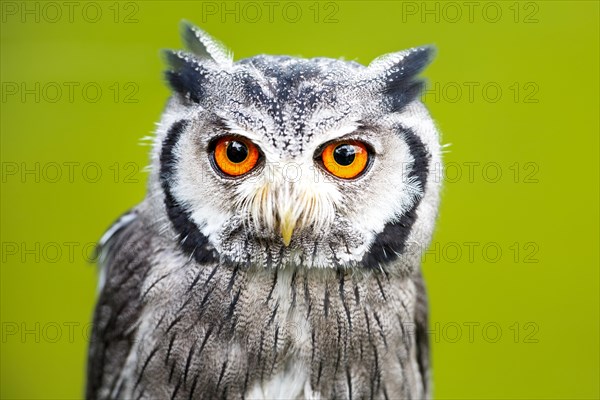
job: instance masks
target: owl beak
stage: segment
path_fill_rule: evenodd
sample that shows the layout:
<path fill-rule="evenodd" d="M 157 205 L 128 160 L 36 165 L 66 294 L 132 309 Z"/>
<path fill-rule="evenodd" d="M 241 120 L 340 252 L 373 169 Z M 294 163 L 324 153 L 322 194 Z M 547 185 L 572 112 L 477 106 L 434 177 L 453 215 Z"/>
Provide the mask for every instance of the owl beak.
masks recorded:
<path fill-rule="evenodd" d="M 282 216 L 280 226 L 280 231 L 282 238 L 283 242 L 286 247 L 290 244 L 293 233 L 296 226 L 296 219 L 292 211 L 288 209 Z"/>

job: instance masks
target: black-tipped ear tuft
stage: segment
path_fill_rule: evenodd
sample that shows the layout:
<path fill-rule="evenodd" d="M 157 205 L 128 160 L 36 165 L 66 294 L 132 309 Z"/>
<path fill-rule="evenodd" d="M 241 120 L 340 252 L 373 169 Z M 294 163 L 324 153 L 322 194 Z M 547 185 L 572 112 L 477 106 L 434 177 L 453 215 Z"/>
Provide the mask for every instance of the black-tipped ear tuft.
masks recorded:
<path fill-rule="evenodd" d="M 174 91 L 198 104 L 203 97 L 203 86 L 208 74 L 207 70 L 191 55 L 181 52 L 168 50 L 164 52 L 164 56 L 169 68 L 165 73 L 166 80 Z"/>
<path fill-rule="evenodd" d="M 373 61 L 368 67 L 381 70 L 385 81 L 383 93 L 390 97 L 390 107 L 393 112 L 401 111 L 404 107 L 420 95 L 425 85 L 424 81 L 417 78 L 417 76 L 431 61 L 435 52 L 434 46 L 423 46 L 383 56 Z"/>
<path fill-rule="evenodd" d="M 232 60 L 231 54 L 222 43 L 216 40 L 199 28 L 187 21 L 183 20 L 181 23 L 181 36 L 186 48 L 200 59 L 203 60 L 211 60 L 218 64 L 225 65 L 231 64 Z"/>
<path fill-rule="evenodd" d="M 402 80 L 388 84 L 384 93 L 389 96 L 391 112 L 399 112 L 408 104 L 420 96 L 425 86 L 424 80 L 418 79 L 410 79 L 408 80 Z"/>

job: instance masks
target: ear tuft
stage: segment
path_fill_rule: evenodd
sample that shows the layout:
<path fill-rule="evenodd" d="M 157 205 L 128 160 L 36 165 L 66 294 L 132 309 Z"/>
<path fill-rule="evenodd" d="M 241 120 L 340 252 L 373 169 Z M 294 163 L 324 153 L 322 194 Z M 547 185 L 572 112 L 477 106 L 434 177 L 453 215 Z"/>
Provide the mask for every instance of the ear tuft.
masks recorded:
<path fill-rule="evenodd" d="M 423 46 L 385 55 L 376 59 L 370 64 L 368 68 L 384 80 L 383 93 L 389 96 L 391 102 L 390 105 L 393 112 L 400 111 L 410 102 L 420 95 L 425 85 L 423 80 L 418 79 L 417 76 L 431 61 L 435 52 L 434 46 Z"/>
<path fill-rule="evenodd" d="M 435 53 L 435 47 L 429 45 L 409 49 L 394 53 L 386 54 L 377 58 L 370 63 L 368 68 L 372 70 L 391 70 L 397 68 L 401 71 L 404 76 L 413 76 L 422 71 L 422 69 L 430 63 Z"/>
<path fill-rule="evenodd" d="M 203 84 L 208 76 L 208 72 L 199 62 L 196 57 L 181 51 L 175 51 L 167 50 L 163 53 L 170 70 L 165 71 L 165 76 L 170 86 L 174 91 L 187 98 L 197 103 L 199 103 L 203 96 Z"/>
<path fill-rule="evenodd" d="M 220 65 L 224 66 L 231 65 L 233 60 L 233 55 L 223 44 L 213 38 L 207 33 L 189 22 L 185 20 L 181 22 L 181 33 L 182 39 L 187 49 L 189 50 L 201 60 L 211 60 Z"/>

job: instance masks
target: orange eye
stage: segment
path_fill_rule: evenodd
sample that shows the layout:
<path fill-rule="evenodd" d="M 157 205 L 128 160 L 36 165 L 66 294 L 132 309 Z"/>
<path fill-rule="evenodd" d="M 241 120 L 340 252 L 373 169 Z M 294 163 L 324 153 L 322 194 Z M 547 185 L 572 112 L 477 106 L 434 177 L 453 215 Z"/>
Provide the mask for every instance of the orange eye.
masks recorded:
<path fill-rule="evenodd" d="M 232 176 L 239 176 L 247 173 L 255 167 L 258 161 L 259 153 L 257 146 L 247 139 L 238 137 L 227 136 L 218 140 L 214 150 L 214 158 L 215 162 L 221 171 L 226 174 Z"/>
<path fill-rule="evenodd" d="M 345 141 L 328 144 L 324 149 L 321 156 L 325 169 L 335 176 L 344 179 L 351 179 L 356 177 L 365 170 L 368 162 L 369 156 L 367 148 L 363 143 L 356 141 Z"/>

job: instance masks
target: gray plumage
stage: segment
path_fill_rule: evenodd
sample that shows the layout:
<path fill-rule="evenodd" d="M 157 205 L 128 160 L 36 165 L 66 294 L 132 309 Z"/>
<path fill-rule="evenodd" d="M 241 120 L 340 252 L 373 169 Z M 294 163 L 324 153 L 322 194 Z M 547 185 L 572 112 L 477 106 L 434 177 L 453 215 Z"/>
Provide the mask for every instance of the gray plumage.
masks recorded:
<path fill-rule="evenodd" d="M 415 77 L 429 61 L 430 48 L 419 48 L 383 56 L 366 67 L 356 63 L 323 58 L 304 59 L 281 56 L 258 56 L 233 63 L 229 52 L 199 29 L 184 23 L 183 38 L 190 52 L 168 52 L 166 56 L 169 67 L 166 77 L 173 91 L 156 133 L 147 198 L 113 225 L 100 242 L 100 289 L 89 352 L 87 398 L 210 399 L 298 398 L 345 399 L 372 398 L 424 398 L 430 395 L 426 296 L 419 261 L 431 238 L 438 207 L 439 182 L 428 178 L 440 162 L 439 136 L 434 124 L 418 97 L 423 84 Z M 366 142 L 371 155 L 363 173 L 352 179 L 339 179 L 327 171 L 319 160 L 324 145 L 341 140 Z M 225 176 L 215 164 L 214 143 L 226 134 L 245 138 L 260 148 L 260 159 L 252 170 L 239 177 Z"/>

